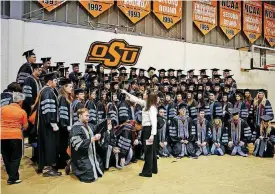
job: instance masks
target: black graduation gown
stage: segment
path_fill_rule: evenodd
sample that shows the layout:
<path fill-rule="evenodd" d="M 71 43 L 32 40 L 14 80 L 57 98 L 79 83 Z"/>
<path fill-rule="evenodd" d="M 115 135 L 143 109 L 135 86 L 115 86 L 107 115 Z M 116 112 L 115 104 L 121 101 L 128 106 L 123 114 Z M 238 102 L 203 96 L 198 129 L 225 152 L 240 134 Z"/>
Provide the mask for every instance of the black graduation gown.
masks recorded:
<path fill-rule="evenodd" d="M 107 104 L 107 114 L 110 114 L 112 123 L 113 126 L 117 126 L 119 124 L 118 119 L 118 108 L 117 108 L 115 103 L 114 103 L 111 102 Z"/>
<path fill-rule="evenodd" d="M 76 99 L 76 100 L 73 101 L 71 107 L 72 107 L 73 115 L 73 121 L 72 119 L 73 123 L 72 121 L 73 124 L 78 121 L 77 111 L 82 108 L 84 108 L 84 106 L 82 102 Z"/>
<path fill-rule="evenodd" d="M 25 80 L 28 76 L 32 75 L 33 71 L 32 66 L 31 68 L 31 64 L 30 64 L 26 62 L 26 63 L 23 64 L 20 68 L 18 72 L 16 81 L 22 86 L 23 85 Z"/>
<path fill-rule="evenodd" d="M 35 103 L 37 96 L 39 92 L 42 87 L 42 85 L 39 79 L 36 79 L 32 74 L 25 79 L 23 88 L 23 92 L 25 95 L 25 101 L 24 99 L 22 107 L 26 112 L 28 116 L 29 116 L 31 112 L 31 106 Z"/>
<path fill-rule="evenodd" d="M 218 117 L 222 118 L 223 114 L 222 108 L 222 104 L 220 102 L 216 101 L 215 101 L 211 103 L 210 104 L 210 113 L 212 117 L 212 120 L 214 116 L 214 118 Z"/>
<path fill-rule="evenodd" d="M 211 154 L 216 155 L 224 155 L 226 153 L 228 142 L 228 127 L 224 125 L 222 125 L 220 129 L 217 130 L 214 126 L 212 129 L 210 143 L 210 148 Z M 215 143 L 219 143 L 220 145 L 220 149 L 222 150 L 218 150 L 218 149 L 215 145 Z"/>
<path fill-rule="evenodd" d="M 237 102 L 234 104 L 234 108 L 238 108 L 240 111 L 240 117 L 246 121 L 247 121 L 247 119 L 249 115 L 249 111 L 246 107 L 245 103 L 242 101 L 238 102 Z"/>
<path fill-rule="evenodd" d="M 38 134 L 38 148 L 39 152 L 38 163 L 41 170 L 46 166 L 50 166 L 56 163 L 58 148 L 58 131 L 54 131 L 51 123 L 57 124 L 59 119 L 58 108 L 58 99 L 54 92 L 53 88 L 48 86 L 44 86 L 41 90 L 40 98 L 39 98 L 36 117 L 35 122 L 35 130 Z"/>
<path fill-rule="evenodd" d="M 49 72 L 48 69 L 42 69 L 41 73 L 40 78 L 39 78 L 42 85 L 43 87 L 45 84 L 45 83 L 43 75 L 47 74 Z"/>
<path fill-rule="evenodd" d="M 66 151 L 68 147 L 69 143 L 69 134 L 68 127 L 71 127 L 72 123 L 71 107 L 71 103 L 67 101 L 65 97 L 64 96 L 60 96 L 59 99 L 59 111 L 60 117 L 58 125 L 59 127 L 59 154 L 58 167 L 63 168 L 66 166 L 66 162 L 69 158 L 69 157 Z"/>
<path fill-rule="evenodd" d="M 76 73 L 72 72 L 69 74 L 69 78 L 75 85 L 78 81 L 78 77 Z"/>
<path fill-rule="evenodd" d="M 197 102 L 193 99 L 192 103 L 189 105 L 188 104 L 188 109 L 189 115 L 193 121 L 197 116 Z"/>
<path fill-rule="evenodd" d="M 132 119 L 132 114 L 131 110 L 132 111 L 129 105 L 126 101 L 121 101 L 118 107 L 118 114 L 119 124 L 121 124 L 127 121 L 128 120 L 132 120 L 133 118 Z"/>
<path fill-rule="evenodd" d="M 183 140 L 187 140 L 188 142 L 188 144 L 186 144 L 187 154 L 189 156 L 190 156 L 194 157 L 195 155 L 196 150 L 195 149 L 195 144 L 197 136 L 196 127 L 195 129 L 194 123 L 190 117 L 187 117 L 186 123 L 187 120 L 188 124 L 188 137 L 180 137 L 180 131 L 178 123 L 178 118 L 176 115 L 169 123 L 169 128 L 168 126 L 169 133 L 168 131 L 169 136 L 168 137 L 169 151 L 173 156 L 178 157 L 182 157 L 181 154 L 183 150 L 182 149 L 182 143 L 179 141 Z"/>
<path fill-rule="evenodd" d="M 4 92 L 2 93 L 1 94 L 1 102 L 0 107 L 7 105 L 8 105 L 13 102 L 13 93 L 11 92 Z"/>
<path fill-rule="evenodd" d="M 205 100 L 204 107 L 205 115 L 205 119 L 207 119 L 211 124 L 212 120 L 212 116 L 210 110 L 210 106 L 209 102 L 206 102 Z"/>
<path fill-rule="evenodd" d="M 267 132 L 267 129 L 264 129 L 264 134 L 261 135 L 264 137 L 266 137 L 266 139 L 261 140 L 260 138 L 259 140 L 260 135 L 260 131 L 258 128 L 257 133 L 257 140 L 255 141 L 255 145 L 253 155 L 259 157 L 269 157 L 273 158 L 274 157 L 274 153 L 275 137 L 275 128 L 271 126 L 270 132 Z"/>
<path fill-rule="evenodd" d="M 228 123 L 230 119 L 231 116 L 231 112 L 233 107 L 232 103 L 228 102 L 224 104 L 222 104 L 223 116 L 223 122 L 224 122 Z"/>
<path fill-rule="evenodd" d="M 97 113 L 98 123 L 101 123 L 105 118 L 106 120 L 106 113 L 105 104 L 100 101 L 98 101 L 97 106 Z"/>
<path fill-rule="evenodd" d="M 167 109 L 167 120 L 173 119 L 177 114 L 177 104 L 173 102 L 172 102 L 168 104 Z"/>
<path fill-rule="evenodd" d="M 246 121 L 240 118 L 241 126 L 240 137 L 240 141 L 244 142 L 244 144 L 241 148 L 242 152 L 246 154 L 249 152 L 247 143 L 248 144 L 252 136 L 251 130 L 249 126 Z M 232 129 L 231 125 L 232 119 L 228 125 L 228 141 L 233 141 L 232 130 Z M 228 147 L 228 151 L 230 155 L 233 149 L 234 149 L 235 145 L 232 148 Z"/>
<path fill-rule="evenodd" d="M 103 175 L 102 166 L 100 166 L 100 162 L 96 154 L 96 147 L 95 142 L 91 142 L 91 138 L 94 136 L 93 131 L 93 126 L 90 125 L 86 126 L 82 123 L 78 121 L 73 126 L 70 134 L 71 156 L 71 163 L 72 171 L 75 175 L 77 177 L 81 180 L 79 181 L 88 182 L 92 182 L 98 179 L 98 177 L 104 176 Z"/>
<path fill-rule="evenodd" d="M 89 111 L 89 123 L 93 125 L 96 125 L 97 123 L 98 118 L 97 117 L 97 109 L 95 101 L 91 100 L 88 100 L 87 102 L 86 100 L 85 109 L 86 107 Z"/>
<path fill-rule="evenodd" d="M 165 157 L 169 156 L 169 152 L 167 146 L 163 148 L 163 147 L 160 146 L 160 143 L 163 143 L 168 141 L 168 126 L 167 119 L 163 117 L 158 115 L 157 118 L 157 130 L 156 141 L 157 145 L 156 147 L 157 151 L 157 155 L 163 156 Z"/>

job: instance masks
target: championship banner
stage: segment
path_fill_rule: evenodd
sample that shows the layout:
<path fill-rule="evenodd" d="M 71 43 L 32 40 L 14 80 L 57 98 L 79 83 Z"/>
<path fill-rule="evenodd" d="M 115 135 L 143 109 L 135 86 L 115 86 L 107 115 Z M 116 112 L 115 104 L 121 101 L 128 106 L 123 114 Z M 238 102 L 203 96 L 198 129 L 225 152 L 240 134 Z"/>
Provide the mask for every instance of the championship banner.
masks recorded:
<path fill-rule="evenodd" d="M 101 63 L 107 68 L 118 68 L 122 65 L 127 66 L 133 66 L 137 63 L 142 47 L 143 46 L 132 45 L 128 44 L 125 40 L 121 39 L 113 39 L 108 42 L 103 42 L 97 41 L 92 43 L 90 46 L 85 62 L 88 63 Z"/>
<path fill-rule="evenodd" d="M 182 14 L 182 1 L 180 0 L 154 0 L 153 3 L 153 12 L 163 25 L 168 29 L 170 28 L 179 21 L 181 20 Z"/>
<path fill-rule="evenodd" d="M 217 26 L 217 1 L 194 1 L 193 4 L 193 21 L 194 23 L 203 34 L 204 36 Z"/>
<path fill-rule="evenodd" d="M 96 17 L 98 16 L 109 9 L 111 7 L 114 5 L 114 0 L 79 0 L 80 4 L 94 17 Z"/>
<path fill-rule="evenodd" d="M 232 1 L 220 1 L 219 4 L 220 9 L 220 13 L 219 17 L 220 17 L 219 23 L 220 27 L 225 34 L 228 38 L 229 40 L 233 38 L 234 36 L 240 32 L 241 28 L 241 1 L 239 0 L 236 0 Z"/>
<path fill-rule="evenodd" d="M 243 6 L 243 30 L 247 38 L 249 39 L 250 43 L 253 43 L 261 36 L 262 32 L 262 3 L 261 1 L 257 1 L 253 0 L 255 1 L 244 1 Z"/>
<path fill-rule="evenodd" d="M 265 3 L 264 6 L 264 36 L 267 41 L 271 47 L 275 45 L 275 6 L 270 5 Z"/>
<path fill-rule="evenodd" d="M 52 0 L 38 0 L 38 1 L 43 7 L 45 9 L 49 12 L 50 12 L 55 9 L 67 1 L 65 0 L 61 1 L 63 0 L 56 1 Z"/>
<path fill-rule="evenodd" d="M 149 0 L 117 0 L 117 5 L 122 12 L 128 17 L 131 22 L 135 24 L 149 14 L 151 10 L 151 1 Z"/>

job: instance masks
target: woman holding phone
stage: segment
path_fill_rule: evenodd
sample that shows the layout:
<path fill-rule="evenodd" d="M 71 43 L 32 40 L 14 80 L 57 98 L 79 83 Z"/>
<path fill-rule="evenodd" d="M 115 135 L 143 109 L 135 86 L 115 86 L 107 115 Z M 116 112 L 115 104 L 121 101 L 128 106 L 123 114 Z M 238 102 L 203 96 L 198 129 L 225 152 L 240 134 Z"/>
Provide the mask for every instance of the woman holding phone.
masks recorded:
<path fill-rule="evenodd" d="M 121 92 L 127 95 L 130 99 L 130 101 L 134 102 L 141 105 L 143 109 L 142 110 L 142 141 L 144 148 L 144 154 L 145 156 L 144 161 L 145 161 L 142 172 L 138 175 L 144 177 L 152 177 L 152 173 L 157 174 L 158 170 L 157 165 L 157 159 L 156 148 L 154 142 L 154 138 L 157 133 L 157 112 L 158 114 L 157 105 L 157 94 L 154 92 L 145 91 L 143 95 L 143 100 L 136 97 L 130 94 L 124 90 L 121 90 Z"/>

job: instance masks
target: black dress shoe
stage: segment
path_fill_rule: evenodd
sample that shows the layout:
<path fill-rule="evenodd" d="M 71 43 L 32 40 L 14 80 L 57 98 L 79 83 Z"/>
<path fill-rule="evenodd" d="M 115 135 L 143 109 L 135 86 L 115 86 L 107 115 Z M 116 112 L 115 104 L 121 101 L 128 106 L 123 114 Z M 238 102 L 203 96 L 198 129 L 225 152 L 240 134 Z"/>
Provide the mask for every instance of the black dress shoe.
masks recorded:
<path fill-rule="evenodd" d="M 43 170 L 42 169 L 38 169 L 36 170 L 37 174 L 39 174 L 43 173 Z"/>
<path fill-rule="evenodd" d="M 57 172 L 52 170 L 50 171 L 46 171 L 48 172 L 43 173 L 43 177 L 51 177 L 60 176 L 63 174 L 61 172 Z"/>
<path fill-rule="evenodd" d="M 158 174 L 158 171 L 154 172 L 151 173 L 155 174 Z"/>
<path fill-rule="evenodd" d="M 9 181 L 8 179 L 7 183 L 8 185 L 17 184 L 21 183 L 22 181 L 18 179 L 19 180 L 13 181 Z"/>
<path fill-rule="evenodd" d="M 139 176 L 144 177 L 152 177 L 152 174 L 147 174 L 139 173 Z"/>
<path fill-rule="evenodd" d="M 65 168 L 65 174 L 68 175 L 70 174 L 70 165 L 68 164 Z"/>

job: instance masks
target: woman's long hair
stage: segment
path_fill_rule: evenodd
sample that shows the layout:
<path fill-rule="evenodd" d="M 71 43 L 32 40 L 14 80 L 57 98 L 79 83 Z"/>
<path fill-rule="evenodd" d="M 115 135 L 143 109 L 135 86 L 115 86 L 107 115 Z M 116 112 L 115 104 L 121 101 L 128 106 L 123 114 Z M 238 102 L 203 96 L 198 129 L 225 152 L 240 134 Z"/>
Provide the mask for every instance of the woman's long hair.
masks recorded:
<path fill-rule="evenodd" d="M 254 99 L 254 107 L 257 107 L 258 105 L 259 100 L 258 95 L 259 95 L 258 93 Z M 266 103 L 266 101 L 267 100 L 264 93 L 263 96 L 261 103 L 264 107 Z"/>
<path fill-rule="evenodd" d="M 218 124 L 215 124 L 215 120 L 217 119 L 213 119 L 213 121 L 212 125 L 216 127 L 217 127 L 217 129 L 221 127 L 222 127 L 222 121 L 223 120 L 219 119 L 218 118 L 219 122 Z"/>
<path fill-rule="evenodd" d="M 74 97 L 73 93 L 70 94 L 66 92 L 65 87 L 66 87 L 70 84 L 67 84 L 63 86 L 62 87 L 60 91 L 60 96 L 64 96 L 69 103 L 73 103 L 72 102 L 74 98 Z"/>
<path fill-rule="evenodd" d="M 265 129 L 264 125 L 264 121 L 261 121 L 260 128 L 260 135 L 263 136 L 265 135 L 264 130 Z M 271 130 L 270 120 L 268 123 L 268 126 L 266 130 L 266 134 L 269 134 Z"/>
<path fill-rule="evenodd" d="M 154 91 L 147 91 L 149 90 L 146 91 L 148 95 L 146 102 L 147 101 L 145 110 L 148 111 L 149 111 L 150 107 L 153 106 L 157 106 L 157 93 Z"/>

